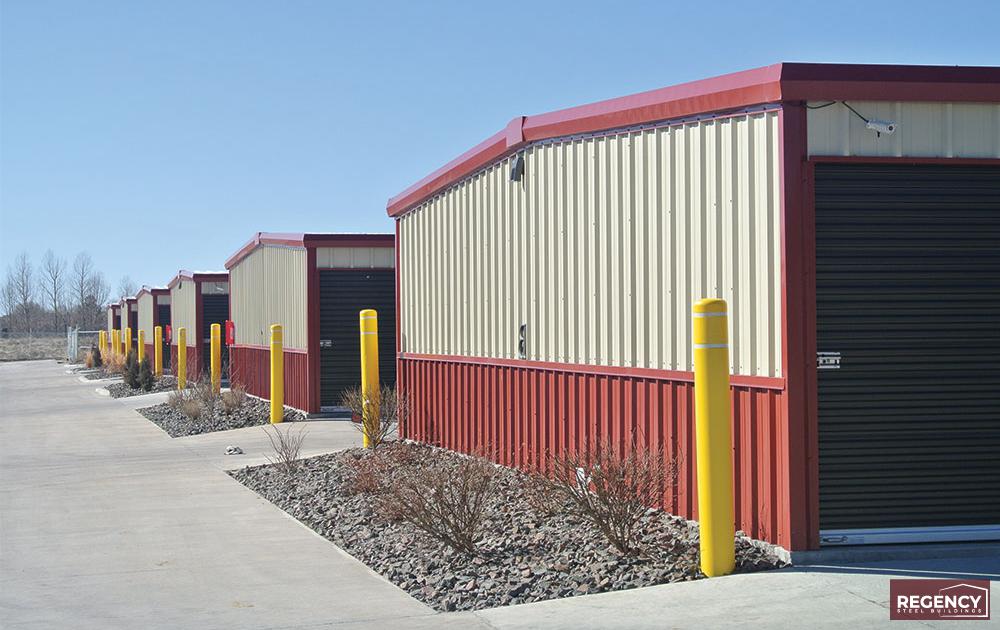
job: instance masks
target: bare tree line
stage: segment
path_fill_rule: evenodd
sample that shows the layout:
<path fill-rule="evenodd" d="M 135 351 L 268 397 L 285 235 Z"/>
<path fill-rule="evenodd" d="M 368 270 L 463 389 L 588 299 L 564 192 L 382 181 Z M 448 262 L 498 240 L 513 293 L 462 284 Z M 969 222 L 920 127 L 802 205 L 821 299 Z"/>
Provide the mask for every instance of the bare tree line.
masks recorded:
<path fill-rule="evenodd" d="M 64 330 L 67 325 L 86 329 L 98 329 L 106 324 L 105 308 L 111 294 L 111 289 L 102 272 L 96 269 L 90 255 L 86 252 L 78 253 L 71 264 L 48 249 L 43 256 L 40 264 L 36 269 L 27 252 L 21 252 L 7 269 L 0 291 L 0 328 L 5 332 L 55 332 Z M 124 295 L 134 295 L 135 285 L 127 276 L 120 279 L 119 290 Z"/>

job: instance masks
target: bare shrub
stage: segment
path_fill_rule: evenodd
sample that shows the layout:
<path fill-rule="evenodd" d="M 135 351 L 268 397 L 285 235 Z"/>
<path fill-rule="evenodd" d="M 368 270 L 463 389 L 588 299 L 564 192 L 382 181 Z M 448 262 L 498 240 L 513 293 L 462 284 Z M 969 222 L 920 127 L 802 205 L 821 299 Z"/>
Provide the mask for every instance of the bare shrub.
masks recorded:
<path fill-rule="evenodd" d="M 307 433 L 302 425 L 295 429 L 290 427 L 282 431 L 278 425 L 266 425 L 264 430 L 270 442 L 274 454 L 267 457 L 267 461 L 286 474 L 292 474 L 298 467 L 302 444 Z"/>
<path fill-rule="evenodd" d="M 95 360 L 94 351 L 92 350 L 86 353 L 84 363 L 86 368 L 95 368 Z"/>
<path fill-rule="evenodd" d="M 362 420 L 356 426 L 363 436 L 367 438 L 368 447 L 375 450 L 395 434 L 397 426 L 401 423 L 405 423 L 410 411 L 409 398 L 402 392 L 397 392 L 395 388 L 383 385 L 379 390 L 370 392 L 366 395 L 360 387 L 348 389 L 342 395 L 342 405 L 350 409 L 353 416 Z"/>
<path fill-rule="evenodd" d="M 193 420 L 200 418 L 203 412 L 202 402 L 192 397 L 186 397 L 180 404 L 180 410 L 184 415 Z"/>
<path fill-rule="evenodd" d="M 103 365 L 104 372 L 109 375 L 119 375 L 123 374 L 125 365 L 125 360 L 120 354 L 111 352 L 104 360 Z"/>
<path fill-rule="evenodd" d="M 434 457 L 429 460 L 401 467 L 388 483 L 380 501 L 380 513 L 390 517 L 395 516 L 412 524 L 438 540 L 460 551 L 472 553 L 484 534 L 484 523 L 491 500 L 498 490 L 496 465 L 483 458 L 475 457 L 448 458 Z"/>
<path fill-rule="evenodd" d="M 233 383 L 228 391 L 222 393 L 220 399 L 223 409 L 226 414 L 230 414 L 239 409 L 247 402 L 247 394 L 244 386 L 237 383 Z"/>
<path fill-rule="evenodd" d="M 349 461 L 349 476 L 344 489 L 351 494 L 378 494 L 384 489 L 389 473 L 388 461 L 377 451 L 360 452 L 360 457 Z"/>
<path fill-rule="evenodd" d="M 180 410 L 184 402 L 190 398 L 188 390 L 174 390 L 169 394 L 166 403 L 173 409 Z"/>
<path fill-rule="evenodd" d="M 674 484 L 677 472 L 676 462 L 665 462 L 663 449 L 646 449 L 633 445 L 625 454 L 607 445 L 577 453 L 567 453 L 554 458 L 554 486 L 568 501 L 579 515 L 589 521 L 623 554 L 634 554 L 638 549 L 637 530 L 641 519 L 648 509 L 661 501 L 666 487 Z"/>
<path fill-rule="evenodd" d="M 219 393 L 216 392 L 211 382 L 210 377 L 206 376 L 202 376 L 193 388 L 194 395 L 207 410 L 212 410 L 219 399 Z"/>

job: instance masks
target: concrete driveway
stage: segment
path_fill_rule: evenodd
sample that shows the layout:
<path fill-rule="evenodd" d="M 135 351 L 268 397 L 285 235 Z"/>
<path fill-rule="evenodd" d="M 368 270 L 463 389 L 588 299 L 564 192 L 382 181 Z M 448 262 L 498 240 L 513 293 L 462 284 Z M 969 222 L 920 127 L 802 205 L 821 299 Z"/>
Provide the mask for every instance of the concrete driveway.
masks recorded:
<path fill-rule="evenodd" d="M 117 401 L 96 394 L 94 383 L 83 383 L 51 361 L 0 364 L 0 628 L 435 628 L 559 628 L 888 627 L 888 577 L 999 576 L 1000 560 L 995 546 L 983 545 L 944 559 L 823 563 L 765 574 L 741 575 L 467 613 L 437 614 L 227 476 L 224 470 L 262 462 L 269 446 L 260 428 L 173 439 L 132 409 L 159 401 L 155 396 Z M 358 435 L 346 422 L 307 422 L 306 456 L 357 445 Z M 243 456 L 224 456 L 224 447 L 233 444 L 246 451 Z M 895 622 L 891 627 L 913 626 L 920 622 Z"/>

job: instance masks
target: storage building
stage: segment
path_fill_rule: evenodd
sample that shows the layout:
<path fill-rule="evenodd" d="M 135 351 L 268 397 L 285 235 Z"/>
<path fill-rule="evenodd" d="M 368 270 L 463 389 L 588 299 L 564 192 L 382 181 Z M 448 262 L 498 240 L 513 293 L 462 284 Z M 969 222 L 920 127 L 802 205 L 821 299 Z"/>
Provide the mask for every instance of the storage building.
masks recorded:
<path fill-rule="evenodd" d="M 539 115 L 515 117 L 504 129 L 388 201 L 388 213 L 398 222 L 399 386 L 414 395 L 415 410 L 405 436 L 465 451 L 486 444 L 504 449 L 511 464 L 525 464 L 544 453 L 631 436 L 662 446 L 682 471 L 664 506 L 677 514 L 696 517 L 691 304 L 702 297 L 723 297 L 729 304 L 736 527 L 797 551 L 827 544 L 1000 538 L 1000 139 L 1000 68 L 789 64 L 785 63 Z"/>
<path fill-rule="evenodd" d="M 235 343 L 231 348 L 233 382 L 242 382 L 251 394 L 269 398 L 269 331 L 271 324 L 282 324 L 284 342 L 285 404 L 313 413 L 340 405 L 342 391 L 360 383 L 359 311 L 370 307 L 379 314 L 379 346 L 381 383 L 395 383 L 395 347 L 396 331 L 394 235 L 390 234 L 290 234 L 258 233 L 225 263 L 231 278 L 231 316 L 235 329 Z"/>
<path fill-rule="evenodd" d="M 144 332 L 145 353 L 150 359 L 151 365 L 154 360 L 154 330 L 157 325 L 163 327 L 162 352 L 164 370 L 172 370 L 170 347 L 167 328 L 171 323 L 170 289 L 166 287 L 154 287 L 144 286 L 137 294 L 138 322 L 138 328 Z"/>
<path fill-rule="evenodd" d="M 136 350 L 137 346 L 138 324 L 138 316 L 137 301 L 135 297 L 122 297 L 119 305 L 121 324 L 121 342 L 124 348 L 125 340 L 125 329 L 131 327 L 131 349 Z"/>
<path fill-rule="evenodd" d="M 218 323 L 222 329 L 222 355 L 223 375 L 227 374 L 228 352 L 225 343 L 225 323 L 229 317 L 229 284 L 228 271 L 190 271 L 180 270 L 168 285 L 170 306 L 171 344 L 170 353 L 172 370 L 177 368 L 178 329 L 182 327 L 186 328 L 186 375 L 188 380 L 197 380 L 210 374 L 211 324 Z"/>
<path fill-rule="evenodd" d="M 119 330 L 121 321 L 120 312 L 121 309 L 120 304 L 109 304 L 107 307 L 107 329 L 109 344 L 111 339 L 111 332 L 114 330 Z"/>

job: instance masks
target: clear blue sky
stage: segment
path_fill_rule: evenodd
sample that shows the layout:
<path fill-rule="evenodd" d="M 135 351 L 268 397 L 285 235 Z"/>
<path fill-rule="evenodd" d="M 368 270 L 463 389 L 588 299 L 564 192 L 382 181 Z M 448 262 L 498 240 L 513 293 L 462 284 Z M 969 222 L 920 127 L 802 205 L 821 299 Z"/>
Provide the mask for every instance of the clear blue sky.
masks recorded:
<path fill-rule="evenodd" d="M 255 231 L 392 231 L 384 210 L 386 199 L 495 131 L 515 115 L 535 113 L 781 61 L 1000 65 L 1000 2 L 702 2 L 432 2 L 236 1 L 104 2 L 3 0 L 0 6 L 0 256 L 3 267 L 23 249 L 37 262 L 47 247 L 69 258 L 87 248 L 114 288 L 124 273 L 140 284 L 165 283 L 178 268 L 215 269 Z"/>

